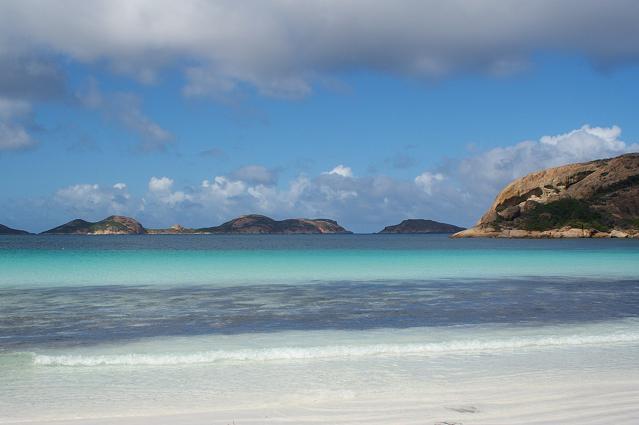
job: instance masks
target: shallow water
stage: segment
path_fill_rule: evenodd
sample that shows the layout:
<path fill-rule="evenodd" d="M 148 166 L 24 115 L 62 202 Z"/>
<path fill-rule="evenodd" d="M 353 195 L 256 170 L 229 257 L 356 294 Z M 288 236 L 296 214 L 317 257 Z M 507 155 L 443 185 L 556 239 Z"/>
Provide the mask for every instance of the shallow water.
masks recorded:
<path fill-rule="evenodd" d="M 522 277 L 594 277 L 604 280 L 638 277 L 639 252 L 637 240 L 528 240 L 473 239 L 451 240 L 446 235 L 424 236 L 398 235 L 318 235 L 270 236 L 251 235 L 229 236 L 207 235 L 152 236 L 41 236 L 0 238 L 0 287 L 140 285 L 182 286 L 187 285 L 227 286 L 273 284 L 302 284 L 334 282 L 372 282 L 382 280 L 414 280 Z"/>

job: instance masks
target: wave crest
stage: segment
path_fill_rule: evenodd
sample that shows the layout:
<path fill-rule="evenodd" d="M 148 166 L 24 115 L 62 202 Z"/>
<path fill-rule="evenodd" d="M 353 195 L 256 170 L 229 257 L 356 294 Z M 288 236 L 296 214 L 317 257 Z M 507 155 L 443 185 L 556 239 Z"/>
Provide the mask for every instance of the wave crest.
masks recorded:
<path fill-rule="evenodd" d="M 339 345 L 304 347 L 282 347 L 255 349 L 221 350 L 206 351 L 191 353 L 161 354 L 148 354 L 136 353 L 101 355 L 56 355 L 34 354 L 33 364 L 43 366 L 118 366 L 137 365 L 160 366 L 215 363 L 225 361 L 261 361 L 321 359 L 378 356 L 397 356 L 477 353 L 505 351 L 519 349 L 618 343 L 639 341 L 639 333 L 619 333 L 606 335 L 586 335 L 523 337 L 495 340 L 463 340 L 444 342 L 396 344 Z"/>

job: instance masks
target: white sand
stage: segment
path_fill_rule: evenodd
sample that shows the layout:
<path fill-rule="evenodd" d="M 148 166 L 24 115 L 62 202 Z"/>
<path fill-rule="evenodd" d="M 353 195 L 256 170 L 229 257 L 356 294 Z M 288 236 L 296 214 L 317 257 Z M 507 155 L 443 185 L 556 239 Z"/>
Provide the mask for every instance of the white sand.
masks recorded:
<path fill-rule="evenodd" d="M 220 409 L 214 411 L 193 413 L 100 418 L 84 418 L 72 420 L 14 422 L 45 425 L 177 424 L 181 425 L 316 424 L 450 424 L 477 425 L 523 424 L 636 425 L 639 421 L 639 381 L 634 371 L 628 371 L 627 377 L 622 374 L 604 376 L 598 373 L 582 373 L 570 382 L 562 379 L 544 378 L 536 374 L 517 377 L 483 379 L 461 385 L 450 384 L 410 397 L 376 399 L 346 392 L 323 397 L 331 400 L 294 398 L 258 408 Z"/>
<path fill-rule="evenodd" d="M 522 329 L 496 328 L 483 331 L 477 328 L 439 330 L 435 329 L 385 330 L 368 332 L 325 332 L 296 334 L 256 335 L 251 338 L 223 337 L 164 339 L 119 346 L 64 349 L 72 357 L 50 357 L 61 361 L 28 364 L 30 357 L 22 358 L 22 367 L 0 369 L 0 424 L 74 425 L 151 424 L 168 425 L 321 424 L 441 424 L 483 425 L 548 424 L 639 425 L 639 343 L 634 336 L 638 328 L 635 320 L 596 325 Z M 413 350 L 408 344 L 419 336 L 437 339 L 450 334 L 466 344 L 446 342 L 448 349 Z M 220 348 L 225 343 L 224 360 L 200 362 L 190 354 L 210 345 Z M 340 345 L 341 349 L 310 349 L 308 344 L 324 341 L 346 344 L 353 339 L 356 345 Z M 397 350 L 363 350 L 368 339 L 385 341 Z M 128 362 L 96 363 L 95 353 Z M 149 357 L 121 357 L 120 353 L 151 353 Z M 534 333 L 541 344 L 520 344 L 530 339 Z M 259 348 L 255 351 L 235 351 L 249 344 Z M 285 341 L 296 341 L 298 349 L 285 348 Z M 175 352 L 157 356 L 159 346 Z M 556 337 L 547 342 L 548 332 Z M 492 344 L 478 344 L 485 339 Z"/>

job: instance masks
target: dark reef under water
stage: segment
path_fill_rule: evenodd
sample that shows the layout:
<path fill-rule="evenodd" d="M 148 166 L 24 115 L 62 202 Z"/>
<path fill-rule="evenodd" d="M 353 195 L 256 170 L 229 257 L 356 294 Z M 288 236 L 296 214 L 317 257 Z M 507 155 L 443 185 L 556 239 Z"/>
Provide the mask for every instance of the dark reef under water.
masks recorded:
<path fill-rule="evenodd" d="M 597 279 L 533 278 L 471 280 L 444 279 L 429 281 L 331 282 L 299 285 L 258 285 L 229 287 L 199 286 L 158 287 L 154 286 L 101 286 L 48 288 L 0 289 L 0 351 L 38 346 L 72 346 L 156 336 L 228 334 L 293 330 L 361 330 L 379 328 L 405 328 L 423 326 L 451 326 L 485 324 L 531 325 L 592 322 L 639 316 L 639 280 L 612 280 L 603 282 Z"/>

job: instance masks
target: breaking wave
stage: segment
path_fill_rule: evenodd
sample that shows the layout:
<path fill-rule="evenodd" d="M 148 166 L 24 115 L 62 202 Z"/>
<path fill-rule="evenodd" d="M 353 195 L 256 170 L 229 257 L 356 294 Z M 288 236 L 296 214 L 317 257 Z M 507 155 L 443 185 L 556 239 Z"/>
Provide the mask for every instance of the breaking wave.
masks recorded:
<path fill-rule="evenodd" d="M 525 337 L 491 340 L 460 340 L 444 342 L 392 344 L 348 345 L 335 345 L 304 347 L 281 347 L 254 349 L 218 350 L 189 353 L 156 354 L 138 353 L 100 355 L 55 355 L 33 354 L 33 364 L 41 366 L 132 366 L 139 365 L 158 366 L 202 364 L 230 361 L 252 361 L 303 360 L 346 358 L 376 356 L 426 356 L 433 355 L 487 353 L 523 349 L 620 343 L 629 342 L 639 342 L 639 333 L 615 333 L 604 335 L 581 335 Z"/>

